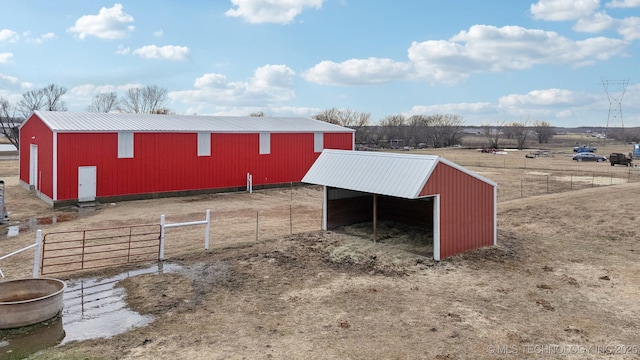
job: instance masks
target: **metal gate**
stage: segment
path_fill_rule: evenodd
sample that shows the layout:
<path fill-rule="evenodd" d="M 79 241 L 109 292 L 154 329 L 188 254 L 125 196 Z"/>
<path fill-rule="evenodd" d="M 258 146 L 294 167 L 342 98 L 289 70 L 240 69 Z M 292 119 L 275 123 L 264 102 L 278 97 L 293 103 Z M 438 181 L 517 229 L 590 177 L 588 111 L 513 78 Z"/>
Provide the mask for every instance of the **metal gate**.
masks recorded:
<path fill-rule="evenodd" d="M 141 262 L 156 261 L 160 256 L 160 242 L 161 228 L 159 224 L 152 224 L 96 229 L 46 233 L 42 242 L 41 275 L 101 268 Z"/>

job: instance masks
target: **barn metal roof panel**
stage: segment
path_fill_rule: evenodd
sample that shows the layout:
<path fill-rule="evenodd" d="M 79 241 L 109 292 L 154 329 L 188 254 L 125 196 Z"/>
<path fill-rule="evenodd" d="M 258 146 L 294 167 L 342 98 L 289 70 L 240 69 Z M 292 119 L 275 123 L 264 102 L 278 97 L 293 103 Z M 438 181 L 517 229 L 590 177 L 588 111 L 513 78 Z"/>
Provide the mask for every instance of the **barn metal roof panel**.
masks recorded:
<path fill-rule="evenodd" d="M 231 133 L 254 132 L 352 132 L 355 130 L 313 119 L 301 117 L 263 117 L 209 116 L 165 115 L 143 114 L 72 112 L 36 111 L 35 113 L 52 131 L 67 132 L 112 132 L 123 131 L 146 132 L 227 132 Z"/>
<path fill-rule="evenodd" d="M 302 182 L 333 187 L 410 199 L 418 198 L 421 191 L 438 163 L 442 162 L 493 186 L 498 186 L 494 182 L 456 164 L 438 156 L 355 151 L 337 150 L 327 150 L 323 151 L 302 180 Z"/>

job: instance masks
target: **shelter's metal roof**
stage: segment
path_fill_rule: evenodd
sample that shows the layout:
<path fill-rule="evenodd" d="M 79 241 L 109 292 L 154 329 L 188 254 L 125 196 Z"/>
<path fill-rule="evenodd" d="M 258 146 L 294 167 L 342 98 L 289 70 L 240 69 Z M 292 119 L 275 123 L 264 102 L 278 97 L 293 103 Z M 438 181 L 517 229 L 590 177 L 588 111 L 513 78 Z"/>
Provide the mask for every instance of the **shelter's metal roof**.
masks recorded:
<path fill-rule="evenodd" d="M 495 183 L 471 171 L 438 156 L 373 152 L 334 150 L 328 149 L 323 151 L 302 180 L 303 182 L 364 192 L 411 199 L 418 198 L 421 191 L 438 163 L 442 162 L 468 174 L 495 187 Z"/>
<path fill-rule="evenodd" d="M 123 131 L 146 132 L 227 132 L 231 133 L 256 132 L 353 132 L 354 130 L 317 120 L 301 117 L 264 117 L 210 116 L 166 115 L 142 114 L 108 113 L 80 112 L 36 111 L 34 112 L 52 131 L 67 132 L 112 132 Z"/>

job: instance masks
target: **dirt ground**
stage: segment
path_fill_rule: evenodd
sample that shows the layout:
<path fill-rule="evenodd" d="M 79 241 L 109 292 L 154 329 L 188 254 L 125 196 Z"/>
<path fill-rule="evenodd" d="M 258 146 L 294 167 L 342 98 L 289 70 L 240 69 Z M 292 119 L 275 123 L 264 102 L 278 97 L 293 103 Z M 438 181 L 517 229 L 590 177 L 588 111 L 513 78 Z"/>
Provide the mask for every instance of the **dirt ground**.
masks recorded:
<path fill-rule="evenodd" d="M 608 186 L 589 186 L 577 190 L 531 196 L 504 196 L 498 202 L 498 245 L 467 252 L 439 262 L 432 261 L 429 237 L 383 223 L 379 243 L 373 244 L 366 224 L 328 232 L 320 231 L 321 191 L 315 187 L 298 187 L 255 192 L 105 204 L 92 213 L 79 214 L 73 209 L 52 210 L 17 184 L 16 165 L 0 161 L 0 173 L 7 182 L 7 201 L 15 222 L 66 214 L 65 221 L 37 225 L 46 232 L 158 222 L 160 213 L 172 221 L 202 220 L 206 209 L 213 210 L 212 246 L 207 252 L 202 249 L 202 227 L 168 233 L 167 261 L 181 265 L 180 271 L 132 276 L 119 283 L 126 291 L 128 305 L 135 311 L 156 317 L 151 324 L 110 338 L 73 342 L 32 355 L 31 359 L 414 359 L 512 359 L 516 358 L 573 359 L 640 359 L 640 264 L 639 225 L 640 182 L 629 182 Z M 568 152 L 560 152 L 550 159 L 527 159 L 527 167 L 520 166 L 524 153 L 510 154 L 502 158 L 466 149 L 439 154 L 459 162 L 497 182 L 504 191 L 528 172 L 585 174 L 629 179 L 630 169 L 602 164 L 572 162 Z M 7 280 L 31 275 L 32 251 L 0 261 Z M 33 242 L 35 232 L 31 229 L 0 241 L 0 255 Z M 98 270 L 92 275 L 105 276 L 121 272 L 123 268 Z M 69 274 L 70 278 L 88 274 Z"/>

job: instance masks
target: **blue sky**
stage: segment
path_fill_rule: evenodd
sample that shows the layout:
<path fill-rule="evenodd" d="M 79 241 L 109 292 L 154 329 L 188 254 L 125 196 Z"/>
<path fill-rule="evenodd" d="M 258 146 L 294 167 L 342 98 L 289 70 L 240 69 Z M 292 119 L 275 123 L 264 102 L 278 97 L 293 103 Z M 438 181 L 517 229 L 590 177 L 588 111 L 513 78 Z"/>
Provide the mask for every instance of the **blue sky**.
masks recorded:
<path fill-rule="evenodd" d="M 64 98 L 70 111 L 84 111 L 97 93 L 114 91 L 121 94 L 131 87 L 157 85 L 170 91 L 168 107 L 179 114 L 221 115 L 247 115 L 258 110 L 272 116 L 310 116 L 333 107 L 371 113 L 372 123 L 394 114 L 453 114 L 462 116 L 466 125 L 477 125 L 542 120 L 557 126 L 640 126 L 640 0 L 591 0 L 487 1 L 465 0 L 431 1 L 308 0 L 124 1 L 48 0 L 2 0 L 0 7 L 0 97 L 16 102 L 23 92 L 53 83 L 69 89 Z M 615 111 L 624 88 L 622 120 L 616 111 L 608 115 L 611 103 Z"/>

